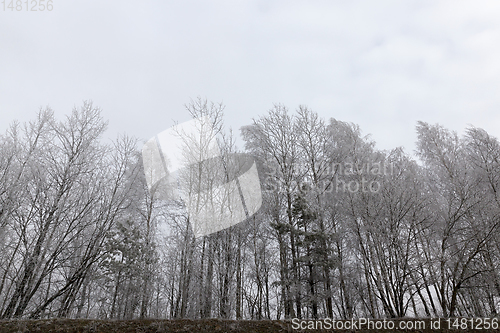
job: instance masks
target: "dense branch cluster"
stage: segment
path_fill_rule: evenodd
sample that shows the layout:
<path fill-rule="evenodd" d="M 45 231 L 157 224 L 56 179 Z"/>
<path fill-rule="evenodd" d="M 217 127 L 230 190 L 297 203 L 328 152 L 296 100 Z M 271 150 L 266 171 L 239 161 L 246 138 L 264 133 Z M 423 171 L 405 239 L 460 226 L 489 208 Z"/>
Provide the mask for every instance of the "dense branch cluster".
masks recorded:
<path fill-rule="evenodd" d="M 0 139 L 0 318 L 193 318 L 277 319 L 290 318 L 343 318 L 364 317 L 379 318 L 449 316 L 492 316 L 500 310 L 500 147 L 498 141 L 483 130 L 471 127 L 462 138 L 440 126 L 418 122 L 417 161 L 399 148 L 381 152 L 352 124 L 321 117 L 303 105 L 294 112 L 279 104 L 241 130 L 245 150 L 257 163 L 262 191 L 262 208 L 247 220 L 227 229 L 200 238 L 194 235 L 184 201 L 177 199 L 165 200 L 147 188 L 138 143 L 124 136 L 109 144 L 101 142 L 106 126 L 97 108 L 87 101 L 63 121 L 57 121 L 50 110 L 41 110 L 35 120 L 25 125 L 13 124 Z M 223 127 L 223 106 L 198 99 L 186 107 L 193 117 L 207 116 L 213 119 L 221 151 L 226 156 L 237 152 L 234 139 Z"/>

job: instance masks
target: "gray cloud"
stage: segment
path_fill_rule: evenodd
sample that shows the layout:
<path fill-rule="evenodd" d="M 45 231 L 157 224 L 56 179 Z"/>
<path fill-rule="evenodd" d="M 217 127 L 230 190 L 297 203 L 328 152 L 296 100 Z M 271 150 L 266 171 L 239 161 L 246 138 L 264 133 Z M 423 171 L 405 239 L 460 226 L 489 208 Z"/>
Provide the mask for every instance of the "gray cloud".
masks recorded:
<path fill-rule="evenodd" d="M 303 103 L 324 116 L 357 123 L 384 149 L 401 146 L 411 151 L 414 147 L 416 121 L 438 122 L 461 133 L 468 123 L 482 128 L 500 137 L 500 99 L 496 93 L 500 87 L 500 4 L 496 1 L 255 1 L 228 2 L 224 1 L 143 2 L 123 1 L 55 1 L 52 12 L 0 11 L 0 130 L 4 130 L 13 119 L 30 120 L 40 106 L 50 105 L 60 117 L 87 98 L 104 109 L 104 116 L 110 120 L 110 137 L 121 131 L 145 139 L 171 126 L 173 120 L 184 121 L 189 118 L 182 105 L 198 95 L 226 103 L 227 123 L 236 129 L 251 122 L 251 118 L 263 114 L 276 102 L 284 103 L 292 109 Z"/>

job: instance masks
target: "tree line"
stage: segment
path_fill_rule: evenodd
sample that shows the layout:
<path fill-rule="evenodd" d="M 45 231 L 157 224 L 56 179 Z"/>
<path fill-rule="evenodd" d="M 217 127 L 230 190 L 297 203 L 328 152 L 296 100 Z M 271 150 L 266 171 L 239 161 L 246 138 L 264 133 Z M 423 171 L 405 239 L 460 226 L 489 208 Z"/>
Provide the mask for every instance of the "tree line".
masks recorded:
<path fill-rule="evenodd" d="M 210 117 L 222 154 L 247 153 L 256 161 L 262 190 L 262 208 L 242 223 L 200 238 L 194 235 L 184 201 L 173 198 L 168 200 L 147 188 L 139 141 L 123 135 L 108 144 L 101 139 L 107 125 L 98 108 L 87 101 L 60 122 L 50 109 L 41 109 L 34 120 L 25 124 L 13 123 L 0 139 L 0 319 L 54 317 L 124 319 L 141 318 L 209 318 L 260 319 L 315 318 L 371 318 L 481 316 L 497 316 L 500 299 L 500 196 L 500 147 L 497 139 L 479 128 L 469 127 L 462 137 L 439 125 L 418 122 L 416 159 L 400 148 L 382 152 L 355 124 L 323 118 L 304 105 L 292 111 L 279 103 L 240 129 L 245 149 L 237 150 L 233 134 L 223 128 L 224 106 L 198 98 L 185 107 L 192 117 Z"/>

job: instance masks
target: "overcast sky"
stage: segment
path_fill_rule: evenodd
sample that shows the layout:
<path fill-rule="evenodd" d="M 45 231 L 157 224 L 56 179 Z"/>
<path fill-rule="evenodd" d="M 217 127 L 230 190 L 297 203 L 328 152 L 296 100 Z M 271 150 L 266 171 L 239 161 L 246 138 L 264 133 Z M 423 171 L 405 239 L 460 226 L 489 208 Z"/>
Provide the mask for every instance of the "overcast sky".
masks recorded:
<path fill-rule="evenodd" d="M 49 105 L 60 119 L 85 100 L 91 100 L 103 110 L 103 116 L 110 121 L 107 136 L 113 138 L 119 133 L 127 133 L 144 141 L 171 126 L 174 120 L 182 122 L 190 118 L 183 105 L 199 96 L 226 104 L 226 124 L 237 130 L 268 111 L 274 103 L 281 103 L 293 110 L 300 105 L 306 105 L 325 117 L 356 123 L 377 142 L 377 148 L 386 149 L 402 146 L 410 153 L 415 149 L 415 125 L 418 120 L 440 124 L 461 134 L 470 123 L 500 138 L 500 0 L 452 1 L 425 0 L 363 1 L 272 1 L 141 1 L 53 0 L 53 11 L 33 12 L 0 8 L 0 133 L 14 120 L 26 121 L 34 118 L 38 109 Z"/>

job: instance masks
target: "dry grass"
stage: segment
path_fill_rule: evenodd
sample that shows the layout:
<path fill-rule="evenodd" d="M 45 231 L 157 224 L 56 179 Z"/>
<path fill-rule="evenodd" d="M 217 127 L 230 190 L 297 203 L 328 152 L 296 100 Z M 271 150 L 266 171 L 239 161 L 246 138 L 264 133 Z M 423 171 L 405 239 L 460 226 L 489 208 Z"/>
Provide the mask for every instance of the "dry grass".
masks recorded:
<path fill-rule="evenodd" d="M 280 321 L 249 321 L 221 320 L 217 319 L 195 320 L 182 319 L 176 320 L 157 320 L 153 319 L 139 320 L 102 320 L 80 319 L 51 319 L 47 320 L 18 320 L 0 321 L 0 333 L 12 333 L 59 332 L 82 333 L 86 332 L 99 333 L 145 333 L 168 332 L 191 332 L 196 333 L 225 332 L 267 333 L 290 332 L 339 332 L 346 333 L 355 331 L 349 330 L 293 330 L 290 322 Z M 426 330 L 408 330 L 405 332 L 421 333 L 454 332 L 467 333 L 473 330 L 431 330 L 428 319 L 426 321 Z M 385 330 L 357 330 L 354 332 L 401 332 L 401 330 Z M 500 330 L 480 330 L 483 332 L 499 332 Z"/>
<path fill-rule="evenodd" d="M 168 332 L 192 332 L 196 333 L 215 332 L 254 332 L 256 333 L 287 332 L 291 331 L 291 326 L 285 322 L 279 321 L 241 321 L 210 319 L 204 320 L 105 320 L 51 319 L 49 320 L 20 320 L 0 321 L 0 333 L 21 333 L 41 332 L 100 333 L 145 333 Z"/>

